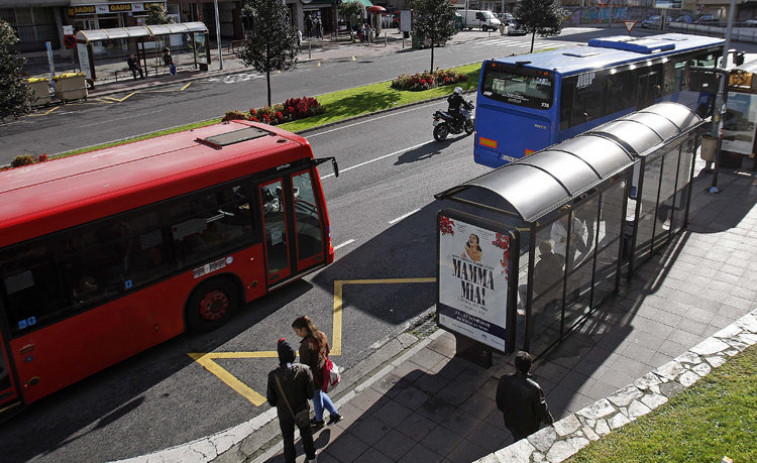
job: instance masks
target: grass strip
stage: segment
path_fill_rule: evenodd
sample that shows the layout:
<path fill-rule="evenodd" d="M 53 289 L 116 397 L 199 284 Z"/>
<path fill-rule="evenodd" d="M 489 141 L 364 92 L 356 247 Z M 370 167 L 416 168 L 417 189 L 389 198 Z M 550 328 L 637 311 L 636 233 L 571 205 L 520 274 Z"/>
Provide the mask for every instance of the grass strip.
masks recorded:
<path fill-rule="evenodd" d="M 467 80 L 457 84 L 444 86 L 422 91 L 402 91 L 391 88 L 391 81 L 384 82 L 328 93 L 317 97 L 318 101 L 327 108 L 324 114 L 282 124 L 277 126 L 293 132 L 299 132 L 332 123 L 379 111 L 446 96 L 452 93 L 455 86 L 461 86 L 465 92 L 476 91 L 481 63 L 452 68 L 451 69 L 467 76 Z M 221 117 L 146 134 L 136 137 L 78 149 L 55 155 L 51 158 L 60 158 L 146 139 L 214 124 L 221 121 Z"/>
<path fill-rule="evenodd" d="M 718 463 L 724 455 L 739 463 L 757 462 L 757 345 L 753 345 L 711 372 L 694 385 L 675 396 L 665 405 L 591 444 L 566 461 L 570 463 L 678 463 L 699 462 Z"/>

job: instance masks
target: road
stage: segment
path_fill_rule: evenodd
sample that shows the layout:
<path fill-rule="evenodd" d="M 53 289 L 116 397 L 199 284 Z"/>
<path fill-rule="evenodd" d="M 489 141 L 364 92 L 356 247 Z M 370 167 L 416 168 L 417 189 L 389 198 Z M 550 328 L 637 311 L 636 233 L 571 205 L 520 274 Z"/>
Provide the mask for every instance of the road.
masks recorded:
<path fill-rule="evenodd" d="M 435 304 L 434 285 L 427 280 L 435 275 L 435 215 L 439 205 L 434 203 L 433 194 L 488 171 L 472 162 L 471 137 L 454 136 L 441 144 L 432 140 L 431 114 L 443 102 L 430 102 L 344 123 L 307 134 L 317 156 L 337 156 L 342 174 L 336 179 L 325 164 L 321 174 L 328 202 L 337 260 L 331 266 L 247 306 L 232 322 L 212 333 L 180 336 L 32 405 L 21 414 L 0 425 L 1 461 L 109 461 L 134 457 L 178 445 L 231 428 L 268 410 L 267 404 L 254 405 L 192 359 L 190 353 L 227 353 L 228 357 L 216 363 L 256 392 L 264 394 L 266 375 L 277 364 L 273 358 L 260 358 L 260 353 L 274 351 L 278 337 L 297 340 L 289 325 L 295 317 L 307 313 L 331 338 L 335 329 L 341 329 L 342 341 L 336 361 L 348 371 Z M 200 120 L 201 116 L 171 109 L 172 104 L 200 109 L 192 98 L 159 93 L 126 100 L 130 104 L 86 107 L 41 122 L 39 127 L 24 122 L 9 126 L 18 146 L 25 146 L 22 127 L 28 129 L 29 143 L 40 143 L 38 136 L 57 146 L 90 144 L 119 137 L 112 132 L 134 134 L 176 123 L 181 119 Z M 207 94 L 196 91 L 205 103 L 250 91 L 243 81 L 232 84 L 204 83 Z M 296 88 L 308 95 L 325 92 L 330 86 L 349 87 L 320 78 L 315 70 L 308 82 L 320 90 L 305 90 L 284 79 L 285 74 L 278 76 L 274 88 Z M 356 66 L 354 77 L 344 68 L 345 82 L 357 82 L 385 72 L 378 58 L 373 66 Z M 110 117 L 100 133 L 93 128 L 56 140 L 50 131 L 95 123 L 98 117 Z M 511 49 L 476 51 L 482 45 L 476 42 L 469 48 L 449 49 L 468 61 L 474 53 L 503 55 Z M 341 283 L 343 320 L 334 322 L 334 286 Z M 152 107 L 155 113 L 131 118 L 136 109 Z M 171 124 L 162 119 L 171 112 L 176 119 Z M 3 153 L 11 145 L 2 133 Z M 354 280 L 373 280 L 372 284 L 358 283 Z M 393 67 L 387 73 L 406 72 Z M 496 39 L 485 43 L 492 48 Z"/>
<path fill-rule="evenodd" d="M 130 90 L 112 97 L 116 99 L 128 98 L 120 102 L 109 99 L 92 99 L 82 104 L 67 104 L 47 114 L 49 108 L 27 117 L 0 125 L 0 164 L 7 164 L 19 154 L 39 155 L 43 153 L 50 155 L 152 132 L 156 130 L 218 117 L 229 110 L 256 108 L 266 105 L 266 86 L 264 77 L 249 70 L 222 77 L 207 78 L 196 81 L 182 91 L 184 84 L 140 90 L 130 97 Z M 430 64 L 430 51 L 407 49 L 400 52 L 363 58 L 353 61 L 349 58 L 333 61 L 304 63 L 292 71 L 272 75 L 272 101 L 280 102 L 292 97 L 315 96 L 341 89 L 390 80 L 403 73 L 416 73 L 428 68 Z M 481 33 L 481 38 L 475 41 L 435 49 L 435 66 L 446 68 L 478 62 L 487 58 L 527 52 L 530 48 L 530 37 L 506 37 Z M 570 45 L 576 42 L 585 42 L 589 36 L 618 34 L 618 29 L 567 29 L 560 37 L 536 40 L 536 49 Z"/>

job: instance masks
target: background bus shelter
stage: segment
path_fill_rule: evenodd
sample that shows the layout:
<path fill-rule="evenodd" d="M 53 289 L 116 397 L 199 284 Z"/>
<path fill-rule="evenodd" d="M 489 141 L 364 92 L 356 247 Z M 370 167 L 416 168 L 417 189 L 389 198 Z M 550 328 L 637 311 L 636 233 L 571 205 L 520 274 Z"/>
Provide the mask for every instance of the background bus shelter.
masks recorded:
<path fill-rule="evenodd" d="M 112 59 L 116 59 L 124 63 L 129 53 L 135 53 L 142 64 L 142 68 L 145 76 L 149 76 L 149 68 L 147 60 L 150 56 L 157 57 L 161 55 L 164 45 L 174 49 L 181 48 L 189 48 L 192 52 L 195 69 L 207 70 L 211 59 L 207 39 L 208 27 L 202 22 L 188 22 L 167 24 L 84 30 L 76 31 L 77 47 L 77 53 L 81 70 L 84 72 L 90 84 L 94 85 L 97 75 L 95 63 L 96 59 L 105 62 Z"/>
<path fill-rule="evenodd" d="M 520 237 L 510 248 L 512 287 L 518 292 L 507 299 L 507 307 L 493 307 L 504 326 L 506 352 L 521 348 L 539 356 L 563 339 L 619 288 L 625 242 L 629 242 L 626 224 L 630 224 L 630 255 L 636 255 L 634 244 L 639 243 L 638 259 L 645 256 L 684 225 L 687 216 L 693 157 L 698 139 L 694 130 L 702 121 L 685 107 L 674 103 L 662 103 L 604 125 L 436 195 L 436 199 L 453 201 L 461 210 L 442 210 L 441 217 L 463 213 L 497 225 L 502 233 Z M 684 207 L 672 218 L 677 225 L 667 230 L 650 225 L 663 216 L 654 213 L 661 204 Z M 642 201 L 634 203 L 628 204 L 632 191 L 642 196 Z M 456 309 L 467 319 L 471 318 L 463 306 Z M 672 190 L 668 183 L 674 178 Z M 440 286 L 438 295 L 446 290 Z"/>

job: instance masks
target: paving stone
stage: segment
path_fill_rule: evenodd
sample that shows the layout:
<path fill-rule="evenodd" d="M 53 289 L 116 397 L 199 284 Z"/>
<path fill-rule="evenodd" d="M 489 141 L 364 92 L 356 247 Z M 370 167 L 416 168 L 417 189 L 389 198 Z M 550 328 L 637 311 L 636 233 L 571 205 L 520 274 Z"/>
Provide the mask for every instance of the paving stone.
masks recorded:
<path fill-rule="evenodd" d="M 574 414 L 569 415 L 569 416 L 554 423 L 554 429 L 557 434 L 562 437 L 570 434 L 574 432 L 580 428 L 581 424 L 578 419 Z"/>
<path fill-rule="evenodd" d="M 612 430 L 618 429 L 631 421 L 627 416 L 621 413 L 618 413 L 608 419 L 608 424 Z"/>
<path fill-rule="evenodd" d="M 503 463 L 522 462 L 526 462 L 530 461 L 530 457 L 535 448 L 527 439 L 521 439 L 521 440 L 503 449 L 501 449 L 495 452 L 499 462 Z"/>
<path fill-rule="evenodd" d="M 594 427 L 594 431 L 600 436 L 604 436 L 610 433 L 612 431 L 611 430 L 607 422 L 603 419 L 599 420 L 598 419 L 596 426 Z"/>
<path fill-rule="evenodd" d="M 605 417 L 612 414 L 617 411 L 607 399 L 600 399 L 590 406 L 576 412 L 576 414 L 592 419 L 597 419 Z"/>
<path fill-rule="evenodd" d="M 742 332 L 742 328 L 735 324 L 732 324 L 722 329 L 713 335 L 713 337 L 722 339 L 727 338 L 732 338 Z"/>
<path fill-rule="evenodd" d="M 558 435 L 555 428 L 551 427 L 543 429 L 536 433 L 535 433 L 528 437 L 529 442 L 535 446 L 535 448 L 543 452 L 547 452 L 549 450 L 556 440 Z"/>
<path fill-rule="evenodd" d="M 654 372 L 661 377 L 671 380 L 675 379 L 677 376 L 683 372 L 684 368 L 681 364 L 675 361 L 671 361 L 660 367 L 654 370 Z"/>
<path fill-rule="evenodd" d="M 736 322 L 736 324 L 744 329 L 753 333 L 757 333 L 757 316 L 752 314 L 748 314 L 743 317 Z"/>
<path fill-rule="evenodd" d="M 727 359 L 721 356 L 712 356 L 710 357 L 706 357 L 705 359 L 713 368 L 717 368 L 723 364 L 727 361 Z"/>
<path fill-rule="evenodd" d="M 600 437 L 592 428 L 588 426 L 584 426 L 582 429 L 583 434 L 591 441 L 595 441 L 600 439 Z"/>
<path fill-rule="evenodd" d="M 757 343 L 757 334 L 749 333 L 742 333 L 738 335 L 736 339 L 741 342 L 748 345 L 749 346 L 754 344 Z"/>
<path fill-rule="evenodd" d="M 699 344 L 691 349 L 692 352 L 705 356 L 710 355 L 727 350 L 729 346 L 721 340 L 713 338 L 708 338 L 708 339 Z"/>
<path fill-rule="evenodd" d="M 699 380 L 701 377 L 692 371 L 687 371 L 681 375 L 678 379 L 678 381 L 683 387 L 688 388 Z"/>
<path fill-rule="evenodd" d="M 582 438 L 575 438 L 556 442 L 547 453 L 547 459 L 552 462 L 558 462 L 567 459 L 589 443 L 588 439 Z"/>
<path fill-rule="evenodd" d="M 626 407 L 630 404 L 635 400 L 643 396 L 643 393 L 640 389 L 633 385 L 629 385 L 620 390 L 608 397 L 608 400 L 618 407 Z"/>
<path fill-rule="evenodd" d="M 636 399 L 629 407 L 627 416 L 632 420 L 634 420 L 641 416 L 642 416 L 652 411 L 652 410 L 641 402 Z"/>
<path fill-rule="evenodd" d="M 662 405 L 668 402 L 668 398 L 661 394 L 645 394 L 645 396 L 640 399 L 642 403 L 648 407 L 653 410 Z"/>
<path fill-rule="evenodd" d="M 659 385 L 662 381 L 659 376 L 655 375 L 656 374 L 650 372 L 646 374 L 640 378 L 634 381 L 634 385 L 638 388 L 643 390 L 648 388 L 654 385 Z"/>
<path fill-rule="evenodd" d="M 695 365 L 701 363 L 702 361 L 700 356 L 688 350 L 687 352 L 675 358 L 674 361 L 683 364 L 691 364 Z"/>
<path fill-rule="evenodd" d="M 549 463 L 549 461 L 546 456 L 546 455 L 537 451 L 532 453 L 531 458 L 531 462 L 534 463 Z"/>
<path fill-rule="evenodd" d="M 706 363 L 702 363 L 693 367 L 692 370 L 693 371 L 702 377 L 708 374 L 711 370 L 711 369 L 710 365 Z"/>

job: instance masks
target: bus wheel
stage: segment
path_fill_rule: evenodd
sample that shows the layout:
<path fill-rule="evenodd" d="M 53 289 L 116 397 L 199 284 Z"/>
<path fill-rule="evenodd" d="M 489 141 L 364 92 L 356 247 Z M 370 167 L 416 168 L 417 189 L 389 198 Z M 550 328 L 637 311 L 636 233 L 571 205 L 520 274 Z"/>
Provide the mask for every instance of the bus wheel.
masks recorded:
<path fill-rule="evenodd" d="M 449 132 L 448 127 L 446 123 L 442 123 L 434 127 L 433 134 L 435 140 L 441 142 L 445 140 Z"/>
<path fill-rule="evenodd" d="M 185 311 L 187 325 L 192 331 L 201 332 L 206 332 L 217 328 L 224 324 L 231 318 L 238 308 L 240 299 L 237 287 L 229 279 L 217 278 L 205 282 L 196 288 L 191 297 Z"/>

